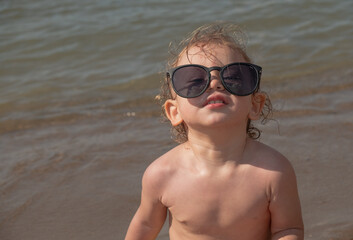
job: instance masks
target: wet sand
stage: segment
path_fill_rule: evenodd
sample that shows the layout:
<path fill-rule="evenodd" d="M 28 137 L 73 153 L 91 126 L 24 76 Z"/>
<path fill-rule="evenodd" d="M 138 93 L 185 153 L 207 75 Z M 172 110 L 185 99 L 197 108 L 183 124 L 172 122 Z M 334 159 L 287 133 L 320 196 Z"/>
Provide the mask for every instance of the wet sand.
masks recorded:
<path fill-rule="evenodd" d="M 129 223 L 139 203 L 142 173 L 151 161 L 175 145 L 170 138 L 168 125 L 159 123 L 157 105 L 150 115 L 141 111 L 121 117 L 117 116 L 101 119 L 80 119 L 75 122 L 15 131 L 2 134 L 0 143 L 2 154 L 0 164 L 8 159 L 15 159 L 11 168 L 2 168 L 0 214 L 0 240 L 52 239 L 75 239 L 79 240 L 102 239 L 123 239 Z M 305 239 L 320 240 L 353 240 L 353 187 L 353 165 L 351 152 L 353 132 L 353 92 L 352 73 L 347 73 L 342 84 L 321 84 L 304 91 L 300 90 L 285 92 L 288 85 L 270 91 L 276 111 L 274 115 L 275 121 L 270 121 L 266 126 L 259 126 L 264 130 L 260 141 L 273 146 L 289 158 L 296 170 L 305 226 Z M 163 240 L 168 239 L 167 228 L 164 228 L 158 239 Z M 119 120 L 119 127 L 115 124 Z"/>
<path fill-rule="evenodd" d="M 263 141 L 276 148 L 290 159 L 296 171 L 305 226 L 305 239 L 312 239 L 349 240 L 353 239 L 353 190 L 352 186 L 353 182 L 352 142 L 353 136 L 353 84 L 350 80 L 334 86 L 318 85 L 310 90 L 289 94 L 284 93 L 278 94 L 277 107 L 280 111 L 274 114 L 279 123 L 279 135 L 276 133 L 278 124 L 271 123 L 266 128 L 267 133 L 264 134 Z M 347 74 L 347 79 L 352 79 L 352 74 Z"/>

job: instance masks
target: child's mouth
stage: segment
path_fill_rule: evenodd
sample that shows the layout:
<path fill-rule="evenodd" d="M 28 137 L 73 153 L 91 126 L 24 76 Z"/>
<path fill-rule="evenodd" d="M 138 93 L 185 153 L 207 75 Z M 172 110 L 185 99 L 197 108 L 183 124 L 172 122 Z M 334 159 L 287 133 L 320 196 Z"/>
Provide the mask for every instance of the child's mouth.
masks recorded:
<path fill-rule="evenodd" d="M 218 96 L 210 96 L 207 100 L 205 104 L 205 106 L 214 107 L 220 107 L 226 105 L 227 103 L 224 97 L 220 95 L 216 95 Z"/>

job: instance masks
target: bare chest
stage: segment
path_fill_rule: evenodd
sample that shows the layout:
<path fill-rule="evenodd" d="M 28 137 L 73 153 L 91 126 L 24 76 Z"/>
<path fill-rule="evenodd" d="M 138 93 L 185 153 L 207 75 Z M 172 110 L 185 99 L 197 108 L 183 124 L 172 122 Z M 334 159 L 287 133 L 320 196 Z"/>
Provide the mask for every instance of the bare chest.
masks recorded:
<path fill-rule="evenodd" d="M 164 203 L 169 209 L 171 216 L 171 228 L 193 234 L 219 235 L 242 236 L 248 232 L 252 234 L 251 232 L 255 228 L 262 232 L 266 232 L 269 225 L 269 221 L 268 202 L 266 194 L 266 185 L 262 182 L 244 178 L 232 178 L 220 181 L 208 181 L 202 178 L 186 178 L 180 179 L 174 183 L 172 182 L 170 187 L 163 198 Z"/>

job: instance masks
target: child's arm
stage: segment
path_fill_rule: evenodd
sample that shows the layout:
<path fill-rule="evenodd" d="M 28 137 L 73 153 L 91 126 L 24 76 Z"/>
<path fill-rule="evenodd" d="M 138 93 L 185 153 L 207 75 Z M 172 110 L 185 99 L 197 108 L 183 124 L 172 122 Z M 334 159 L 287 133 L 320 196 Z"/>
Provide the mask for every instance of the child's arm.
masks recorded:
<path fill-rule="evenodd" d="M 270 207 L 271 217 L 271 224 L 272 240 L 304 240 L 304 228 L 302 219 L 300 202 L 297 188 L 296 177 L 293 169 L 291 165 L 287 159 L 283 158 L 280 162 L 279 170 L 276 174 L 275 181 L 272 186 L 271 193 Z"/>
<path fill-rule="evenodd" d="M 141 203 L 136 213 L 131 222 L 125 238 L 125 240 L 149 240 L 155 239 L 163 226 L 165 220 L 167 215 L 167 209 L 160 201 L 160 193 L 162 188 L 163 180 L 160 175 L 158 176 L 157 172 L 152 170 L 148 168 L 145 173 L 142 182 Z"/>

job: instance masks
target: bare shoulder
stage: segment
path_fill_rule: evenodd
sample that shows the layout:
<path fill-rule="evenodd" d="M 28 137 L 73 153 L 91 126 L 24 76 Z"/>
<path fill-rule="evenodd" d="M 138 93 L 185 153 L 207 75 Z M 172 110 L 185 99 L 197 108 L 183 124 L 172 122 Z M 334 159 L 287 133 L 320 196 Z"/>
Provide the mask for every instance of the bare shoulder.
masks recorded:
<path fill-rule="evenodd" d="M 142 183 L 144 188 L 152 188 L 149 190 L 157 190 L 162 191 L 168 183 L 169 179 L 173 176 L 177 169 L 176 163 L 175 159 L 180 155 L 180 146 L 177 146 L 161 156 L 154 161 L 149 165 L 145 171 L 143 176 Z"/>
<path fill-rule="evenodd" d="M 273 199 L 280 195 L 286 195 L 290 196 L 297 193 L 297 188 L 296 177 L 294 169 L 292 165 L 288 159 L 283 155 L 279 152 L 271 147 L 257 141 L 252 140 L 250 144 L 249 149 L 253 157 L 250 164 L 260 170 L 262 174 L 263 179 L 266 179 L 268 194 L 269 199 Z"/>
<path fill-rule="evenodd" d="M 283 155 L 279 152 L 273 148 L 263 143 L 253 140 L 249 140 L 249 146 L 248 150 L 251 154 L 251 163 L 256 166 L 264 169 L 269 171 L 273 173 L 282 174 L 286 173 L 293 174 L 294 172 L 292 165 L 288 159 Z"/>
<path fill-rule="evenodd" d="M 271 230 L 273 239 L 278 239 L 280 236 L 291 235 L 299 237 L 294 239 L 302 239 L 303 231 L 303 223 L 301 213 L 300 201 L 298 191 L 295 172 L 293 166 L 287 158 L 274 149 L 264 144 L 257 141 L 252 141 L 249 147 L 252 150 L 254 159 L 252 164 L 258 167 L 263 174 L 262 176 L 266 185 L 266 192 L 269 203 L 269 210 L 271 214 Z"/>

